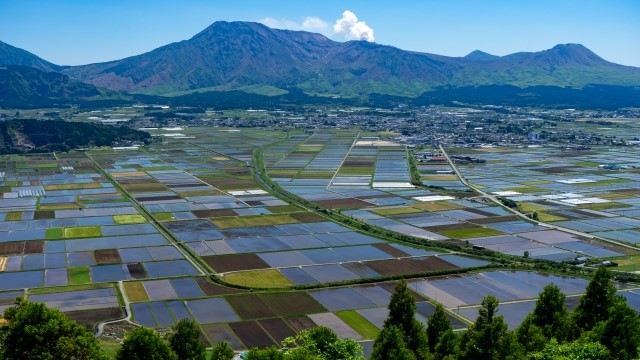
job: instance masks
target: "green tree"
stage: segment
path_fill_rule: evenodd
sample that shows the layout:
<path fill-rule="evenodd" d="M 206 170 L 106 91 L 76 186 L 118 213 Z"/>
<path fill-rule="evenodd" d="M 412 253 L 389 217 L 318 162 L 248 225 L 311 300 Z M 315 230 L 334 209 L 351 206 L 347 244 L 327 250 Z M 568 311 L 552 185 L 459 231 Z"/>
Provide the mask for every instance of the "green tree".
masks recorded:
<path fill-rule="evenodd" d="M 607 348 L 603 345 L 597 342 L 588 342 L 584 343 L 576 341 L 565 344 L 559 344 L 554 338 L 542 351 L 530 354 L 528 358 L 530 360 L 605 360 L 610 359 L 610 354 Z"/>
<path fill-rule="evenodd" d="M 388 360 L 392 359 L 397 360 L 415 360 L 416 358 L 413 353 L 407 348 L 403 339 L 404 336 L 400 328 L 394 325 L 387 325 L 389 326 L 384 326 L 375 341 L 373 351 L 370 360 Z"/>
<path fill-rule="evenodd" d="M 234 356 L 234 351 L 228 343 L 223 341 L 223 342 L 218 343 L 213 346 L 211 352 L 211 360 L 232 360 Z"/>
<path fill-rule="evenodd" d="M 640 345 L 640 320 L 635 310 L 628 305 L 625 298 L 617 297 L 616 300 L 610 310 L 610 314 L 604 325 L 600 327 L 599 342 L 604 345 L 610 350 L 612 357 L 621 360 L 636 359 L 638 354 L 638 348 Z"/>
<path fill-rule="evenodd" d="M 17 299 L 17 306 L 5 310 L 4 317 L 7 322 L 0 333 L 0 359 L 7 360 L 76 360 L 91 359 L 102 360 L 108 358 L 99 345 L 95 337 L 84 327 L 71 320 L 59 310 L 47 308 L 46 304 Z"/>
<path fill-rule="evenodd" d="M 205 346 L 199 339 L 200 333 L 194 320 L 190 319 L 181 319 L 176 325 L 173 334 L 169 337 L 169 341 L 171 348 L 175 353 L 179 360 L 206 360 Z"/>
<path fill-rule="evenodd" d="M 519 326 L 516 331 L 516 336 L 518 341 L 524 348 L 525 352 L 534 352 L 541 351 L 545 347 L 549 340 L 544 334 L 542 329 L 536 325 L 534 323 L 532 314 L 529 314 Z"/>
<path fill-rule="evenodd" d="M 496 360 L 500 359 L 515 358 L 519 352 L 515 338 L 508 333 L 508 327 L 502 316 L 497 315 L 499 300 L 493 296 L 489 295 L 483 299 L 479 311 L 479 315 L 475 322 L 463 336 L 462 340 L 461 359 L 479 360 L 484 359 L 492 359 Z"/>
<path fill-rule="evenodd" d="M 128 334 L 117 354 L 116 359 L 119 360 L 177 360 L 177 356 L 171 349 L 169 345 L 161 338 L 157 332 L 150 328 L 146 327 L 137 327 Z"/>
<path fill-rule="evenodd" d="M 436 360 L 442 360 L 448 357 L 454 356 L 458 351 L 459 340 L 459 336 L 450 329 L 440 335 L 440 339 L 436 345 L 433 353 Z"/>
<path fill-rule="evenodd" d="M 302 331 L 294 337 L 289 337 L 282 342 L 282 347 L 294 348 L 285 354 L 287 359 L 292 358 L 303 358 L 304 355 L 319 359 L 323 359 L 362 360 L 364 352 L 360 344 L 356 341 L 352 339 L 341 339 L 330 329 L 326 327 L 317 327 L 312 329 Z"/>
<path fill-rule="evenodd" d="M 549 339 L 554 338 L 560 342 L 571 340 L 576 337 L 577 329 L 565 306 L 565 296 L 561 291 L 559 287 L 554 284 L 548 284 L 540 294 L 533 312 L 529 314 L 517 329 L 516 334 L 518 341 L 524 346 L 527 351 L 541 351 Z"/>
<path fill-rule="evenodd" d="M 413 354 L 417 360 L 422 360 L 427 358 L 429 349 L 426 332 L 423 325 L 419 321 L 415 319 L 415 299 L 408 288 L 406 280 L 402 280 L 397 283 L 388 305 L 389 313 L 388 317 L 385 321 L 383 327 L 395 326 L 399 328 L 402 334 L 405 345 Z"/>
<path fill-rule="evenodd" d="M 437 304 L 434 312 L 427 320 L 427 338 L 430 351 L 434 352 L 435 349 L 443 334 L 448 331 L 452 330 L 451 324 L 449 320 L 446 316 L 444 308 L 441 304 Z"/>
<path fill-rule="evenodd" d="M 584 330 L 591 330 L 598 322 L 606 320 L 608 316 L 610 307 L 614 304 L 616 290 L 611 280 L 611 272 L 605 267 L 600 267 L 593 275 L 587 287 L 584 295 L 575 309 L 573 315 L 578 326 Z"/>
<path fill-rule="evenodd" d="M 268 348 L 262 349 L 258 349 L 256 348 L 249 350 L 245 358 L 247 360 L 285 360 L 285 355 L 281 350 L 273 346 Z"/>

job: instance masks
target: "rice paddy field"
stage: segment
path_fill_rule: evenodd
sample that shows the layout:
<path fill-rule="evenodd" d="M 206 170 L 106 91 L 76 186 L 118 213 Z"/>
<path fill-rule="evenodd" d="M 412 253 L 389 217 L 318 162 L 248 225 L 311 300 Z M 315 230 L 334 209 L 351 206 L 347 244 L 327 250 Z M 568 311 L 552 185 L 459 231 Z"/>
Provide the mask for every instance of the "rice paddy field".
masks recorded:
<path fill-rule="evenodd" d="M 208 128 L 149 129 L 164 141 L 136 149 L 103 148 L 62 154 L 0 156 L 0 312 L 21 295 L 60 309 L 88 326 L 124 315 L 122 308 L 129 305 L 135 322 L 158 328 L 170 327 L 183 318 L 194 318 L 208 342 L 228 341 L 236 350 L 279 344 L 282 339 L 310 326 L 329 326 L 339 335 L 367 342 L 376 336 L 384 321 L 395 276 L 461 271 L 456 275 L 412 279 L 409 284 L 418 304 L 418 320 L 425 322 L 437 302 L 444 304 L 455 329 L 467 328 L 482 297 L 493 293 L 503 304 L 509 325 L 521 322 L 521 310 L 531 305 L 544 285 L 553 282 L 574 298 L 583 292 L 587 281 L 537 273 L 486 270 L 491 261 L 445 250 L 393 242 L 332 220 L 326 214 L 329 210 L 390 231 L 434 241 L 479 245 L 512 255 L 554 260 L 570 259 L 580 255 L 599 258 L 624 255 L 622 250 L 573 234 L 522 220 L 448 178 L 426 179 L 442 170 L 421 168 L 423 181 L 437 181 L 446 191 L 411 186 L 407 149 L 402 145 L 353 130 L 292 131 L 288 133 L 254 129 Z M 633 196 L 634 170 L 623 176 L 594 177 L 593 193 L 588 183 L 568 184 L 528 179 L 519 182 L 503 173 L 485 175 L 479 167 L 464 167 L 472 183 L 491 189 L 490 179 L 514 180 L 509 190 L 536 197 L 549 184 L 578 187 L 570 192 L 609 201 L 562 206 L 560 199 L 518 201 L 554 223 L 581 222 L 583 218 L 571 218 L 565 211 L 601 220 L 589 225 L 635 224 Z M 282 189 L 304 200 L 304 204 L 289 203 L 254 174 L 252 165 L 263 166 L 268 177 Z M 640 293 L 626 288 L 623 293 L 640 310 Z M 638 225 L 589 232 L 637 231 Z M 490 160 L 484 168 L 500 170 L 500 162 Z M 227 284 L 211 282 L 213 275 Z M 371 283 L 345 285 L 367 279 Z"/>
<path fill-rule="evenodd" d="M 459 167 L 467 179 L 485 192 L 503 196 L 518 203 L 520 211 L 529 214 L 536 212 L 540 219 L 557 227 L 583 233 L 586 238 L 600 238 L 634 246 L 640 242 L 640 152 L 636 147 L 623 148 L 605 148 L 582 151 L 539 148 L 515 149 L 492 149 L 499 151 L 485 152 L 481 150 L 456 150 L 457 153 L 473 154 L 487 160 L 487 164 L 471 166 L 463 165 Z M 595 257 L 613 256 L 613 254 L 601 254 L 588 240 L 578 244 L 571 237 L 561 236 L 557 230 L 546 230 L 546 234 L 526 234 L 528 238 L 545 238 L 561 247 Z"/>

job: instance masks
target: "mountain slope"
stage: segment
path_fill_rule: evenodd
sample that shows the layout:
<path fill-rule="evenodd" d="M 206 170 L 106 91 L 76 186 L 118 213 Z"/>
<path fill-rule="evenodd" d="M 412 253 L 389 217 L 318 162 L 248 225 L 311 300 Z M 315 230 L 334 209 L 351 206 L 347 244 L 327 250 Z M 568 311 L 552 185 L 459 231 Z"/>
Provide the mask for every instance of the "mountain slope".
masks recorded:
<path fill-rule="evenodd" d="M 72 99 L 90 97 L 102 94 L 95 86 L 72 80 L 67 76 L 54 72 L 44 72 L 34 68 L 23 66 L 0 66 L 0 107 L 14 107 L 21 108 L 46 105 L 61 99 Z"/>
<path fill-rule="evenodd" d="M 617 65 L 606 61 L 581 45 L 575 44 L 560 45 L 548 50 L 532 53 L 518 53 L 500 57 L 477 51 L 463 57 L 451 57 L 406 51 L 392 47 L 360 41 L 336 42 L 321 35 L 306 32 L 271 29 L 261 24 L 244 22 L 217 22 L 190 39 L 167 45 L 144 54 L 110 62 L 67 68 L 64 72 L 73 78 L 107 88 L 157 94 L 205 88 L 209 90 L 225 90 L 236 89 L 249 85 L 269 85 L 282 88 L 297 87 L 309 93 L 354 96 L 373 93 L 407 96 L 417 96 L 425 91 L 445 86 L 513 85 L 522 87 L 548 85 L 580 88 L 590 84 L 631 86 L 640 84 L 640 69 Z"/>
<path fill-rule="evenodd" d="M 27 51 L 10 45 L 0 41 L 0 65 L 17 65 L 26 66 L 49 72 L 52 71 L 58 71 L 62 70 L 62 67 L 51 63 Z"/>

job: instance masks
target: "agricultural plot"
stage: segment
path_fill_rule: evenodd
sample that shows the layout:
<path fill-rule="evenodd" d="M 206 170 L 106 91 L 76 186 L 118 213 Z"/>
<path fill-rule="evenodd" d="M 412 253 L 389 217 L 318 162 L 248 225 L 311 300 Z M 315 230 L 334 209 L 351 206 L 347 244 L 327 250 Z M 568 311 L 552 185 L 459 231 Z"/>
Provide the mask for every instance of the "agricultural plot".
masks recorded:
<path fill-rule="evenodd" d="M 98 171 L 87 154 L 79 152 L 49 156 L 11 155 L 0 159 L 3 191 L 0 203 L 0 256 L 3 260 L 0 275 L 0 290 L 19 288 L 107 282 L 158 276 L 154 262 L 164 265 L 183 263 L 177 273 L 171 274 L 170 268 L 162 275 L 171 276 L 193 274 L 197 272 L 170 243 L 111 182 Z"/>
<path fill-rule="evenodd" d="M 395 282 L 382 283 L 320 289 L 306 291 L 229 294 L 220 297 L 141 302 L 132 304 L 135 320 L 154 327 L 167 327 L 182 317 L 194 318 L 201 326 L 203 332 L 212 343 L 222 338 L 229 340 L 234 348 L 239 350 L 262 344 L 279 344 L 283 338 L 303 329 L 316 326 L 329 326 L 340 336 L 364 340 L 374 338 L 380 330 L 388 314 L 387 308 Z M 434 301 L 443 304 L 454 329 L 464 329 L 475 319 L 481 299 L 488 295 L 495 295 L 501 301 L 500 311 L 511 328 L 518 326 L 535 303 L 535 299 L 544 286 L 554 283 L 568 296 L 570 306 L 574 306 L 576 298 L 585 291 L 587 280 L 570 278 L 532 272 L 514 271 L 490 271 L 454 277 L 409 280 L 409 289 L 416 300 L 416 318 L 425 324 L 428 318 L 435 310 Z M 640 296 L 636 290 L 623 290 L 620 294 L 630 299 L 630 303 L 640 304 Z M 145 280 L 145 284 L 155 280 Z"/>
<path fill-rule="evenodd" d="M 480 150 L 466 150 L 456 149 L 456 153 L 469 153 L 487 160 L 486 165 L 460 166 L 461 170 L 469 181 L 487 192 L 502 196 L 517 202 L 521 211 L 530 214 L 536 213 L 539 219 L 560 227 L 594 235 L 603 238 L 635 245 L 640 240 L 638 228 L 640 224 L 640 176 L 634 167 L 639 167 L 638 150 L 634 148 L 614 149 L 601 149 L 585 151 L 565 151 L 542 148 L 524 149 L 504 149 L 499 153 L 487 153 Z M 581 243 L 581 239 L 557 239 L 556 248 L 577 252 L 590 257 L 612 257 L 622 255 L 620 249 L 606 248 L 596 243 Z M 517 172 L 512 168 L 510 164 L 517 164 Z"/>

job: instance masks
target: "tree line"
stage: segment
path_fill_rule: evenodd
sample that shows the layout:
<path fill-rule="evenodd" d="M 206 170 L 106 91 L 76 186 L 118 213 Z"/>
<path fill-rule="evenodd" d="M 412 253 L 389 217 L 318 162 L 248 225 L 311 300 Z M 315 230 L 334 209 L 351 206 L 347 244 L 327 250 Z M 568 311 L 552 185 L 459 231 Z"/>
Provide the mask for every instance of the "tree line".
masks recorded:
<path fill-rule="evenodd" d="M 0 154 L 32 152 L 68 151 L 79 147 L 92 146 L 112 146 L 116 144 L 128 142 L 146 143 L 150 142 L 150 134 L 124 126 L 112 126 L 100 124 L 54 120 L 21 119 L 4 121 L 0 122 Z"/>
<path fill-rule="evenodd" d="M 515 330 L 510 330 L 499 312 L 499 300 L 491 294 L 482 300 L 476 321 L 466 331 L 454 332 L 443 305 L 437 304 L 425 327 L 415 316 L 416 307 L 415 299 L 404 280 L 398 282 L 388 306 L 389 313 L 380 332 L 374 342 L 371 360 L 520 360 L 624 360 L 637 358 L 640 345 L 640 317 L 627 303 L 624 297 L 617 295 L 609 269 L 602 267 L 595 272 L 577 306 L 571 313 L 566 307 L 564 295 L 555 284 L 547 285 L 540 294 L 534 309 Z M 0 326 L 0 360 L 66 360 L 107 360 L 107 356 L 92 333 L 68 318 L 59 310 L 47 308 L 44 304 L 18 299 L 16 307 L 7 308 L 4 313 L 6 324 Z M 151 328 L 137 327 L 128 334 L 117 354 L 116 360 L 206 360 L 205 347 L 199 340 L 200 333 L 196 323 L 188 318 L 178 322 L 171 334 L 164 338 Z M 318 327 L 284 339 L 281 348 L 252 349 L 243 355 L 245 360 L 364 360 L 364 350 L 354 339 L 340 339 L 330 328 Z M 231 360 L 235 353 L 225 341 L 213 346 L 208 358 L 212 360 Z"/>

